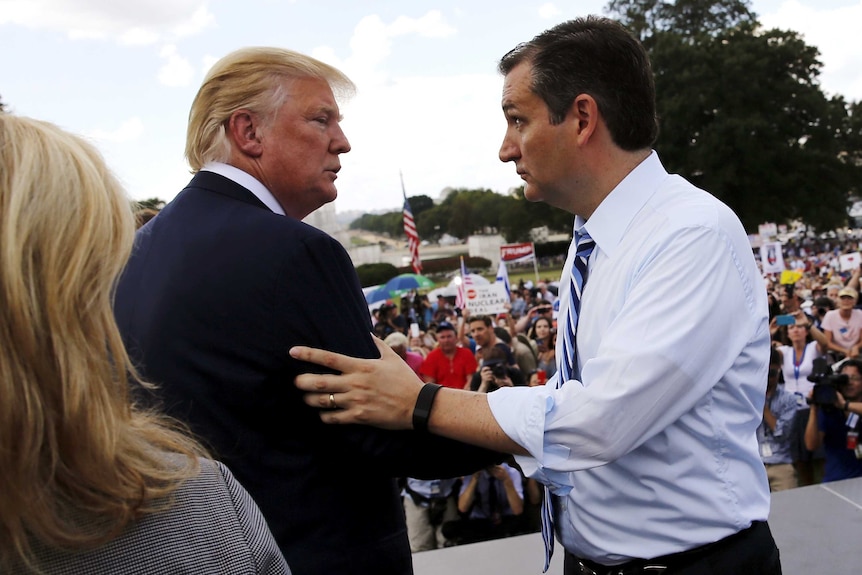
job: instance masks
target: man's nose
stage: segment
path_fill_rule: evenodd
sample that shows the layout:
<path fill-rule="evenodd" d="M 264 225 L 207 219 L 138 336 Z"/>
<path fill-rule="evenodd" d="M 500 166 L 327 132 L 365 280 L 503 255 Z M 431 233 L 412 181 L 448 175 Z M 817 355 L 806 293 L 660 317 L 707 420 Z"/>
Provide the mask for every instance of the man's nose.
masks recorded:
<path fill-rule="evenodd" d="M 503 162 L 515 161 L 519 156 L 517 147 L 510 139 L 507 134 L 504 138 L 499 151 L 499 159 Z"/>
<path fill-rule="evenodd" d="M 331 149 L 333 153 L 340 154 L 349 152 L 351 148 L 350 144 L 340 125 L 336 124 L 335 128 L 336 132 L 333 138 Z"/>

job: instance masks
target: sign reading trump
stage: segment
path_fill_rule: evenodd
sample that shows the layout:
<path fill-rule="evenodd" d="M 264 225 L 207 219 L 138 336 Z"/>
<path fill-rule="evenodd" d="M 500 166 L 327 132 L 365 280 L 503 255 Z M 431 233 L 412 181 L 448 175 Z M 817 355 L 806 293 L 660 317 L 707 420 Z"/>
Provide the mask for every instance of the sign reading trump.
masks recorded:
<path fill-rule="evenodd" d="M 528 261 L 534 258 L 534 245 L 531 241 L 526 243 L 508 244 L 500 246 L 501 254 L 501 260 L 505 262 L 521 262 Z"/>

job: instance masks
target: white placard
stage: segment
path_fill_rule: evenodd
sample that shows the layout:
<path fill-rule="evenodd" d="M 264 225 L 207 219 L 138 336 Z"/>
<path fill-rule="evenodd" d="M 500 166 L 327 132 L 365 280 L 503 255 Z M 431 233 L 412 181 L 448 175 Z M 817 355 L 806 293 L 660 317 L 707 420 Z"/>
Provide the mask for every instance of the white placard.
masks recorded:
<path fill-rule="evenodd" d="M 761 245 L 760 250 L 762 269 L 763 273 L 780 273 L 785 270 L 785 266 L 782 251 L 782 244 L 778 242 L 772 242 Z"/>
<path fill-rule="evenodd" d="M 851 271 L 855 269 L 859 266 L 862 261 L 862 255 L 860 255 L 860 252 L 854 252 L 847 254 L 843 254 L 839 256 L 840 267 L 840 271 Z"/>
<path fill-rule="evenodd" d="M 491 315 L 507 312 L 507 305 L 510 301 L 503 284 L 499 283 L 485 285 L 473 285 L 468 287 L 465 295 L 466 305 L 472 315 Z"/>

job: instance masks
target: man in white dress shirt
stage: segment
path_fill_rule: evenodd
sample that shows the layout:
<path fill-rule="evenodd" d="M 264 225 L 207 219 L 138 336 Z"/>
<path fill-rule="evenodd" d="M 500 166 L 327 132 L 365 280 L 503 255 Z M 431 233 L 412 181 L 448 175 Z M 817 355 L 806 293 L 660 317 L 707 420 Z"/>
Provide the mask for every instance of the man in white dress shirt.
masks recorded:
<path fill-rule="evenodd" d="M 652 147 L 657 135 L 654 82 L 648 58 L 641 44 L 619 24 L 609 19 L 590 17 L 560 24 L 506 54 L 498 66 L 505 77 L 502 104 L 508 127 L 499 153 L 502 161 L 512 161 L 526 184 L 525 197 L 574 213 L 574 235 L 588 233 L 597 245 L 589 257 L 577 328 L 574 378 L 531 388 L 506 388 L 487 395 L 425 386 L 387 352 L 381 360 L 357 360 L 305 348 L 293 349 L 292 355 L 342 370 L 343 376 L 303 375 L 296 379 L 309 404 L 324 407 L 332 396 L 340 409 L 320 414 L 327 423 L 363 422 L 390 428 L 415 428 L 516 454 L 525 473 L 551 488 L 557 536 L 566 551 L 565 575 L 579 573 L 781 573 L 779 554 L 766 522 L 770 501 L 768 481 L 759 456 L 756 431 L 762 417 L 769 352 L 767 300 L 744 229 L 731 209 L 677 175 L 667 174 Z M 576 249 L 573 242 L 561 284 L 561 314 L 571 300 L 571 271 Z M 560 336 L 556 356 L 564 355 Z"/>

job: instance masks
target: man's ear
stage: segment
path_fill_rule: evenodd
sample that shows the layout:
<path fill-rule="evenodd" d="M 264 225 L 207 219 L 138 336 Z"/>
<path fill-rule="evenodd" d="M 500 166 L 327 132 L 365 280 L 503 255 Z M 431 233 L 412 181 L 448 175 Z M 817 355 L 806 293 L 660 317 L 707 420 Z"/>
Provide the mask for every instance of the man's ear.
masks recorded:
<path fill-rule="evenodd" d="M 596 130 L 599 120 L 599 115 L 597 103 L 593 97 L 587 94 L 579 94 L 572 103 L 571 112 L 577 133 L 577 137 L 579 141 L 584 142 L 588 141 Z"/>
<path fill-rule="evenodd" d="M 236 150 L 240 151 L 245 155 L 256 158 L 262 155 L 263 149 L 260 117 L 256 114 L 246 109 L 241 109 L 232 113 L 229 119 L 227 129 L 227 135 Z"/>

